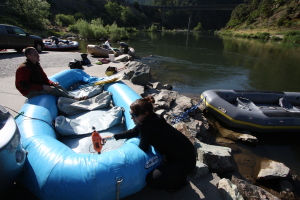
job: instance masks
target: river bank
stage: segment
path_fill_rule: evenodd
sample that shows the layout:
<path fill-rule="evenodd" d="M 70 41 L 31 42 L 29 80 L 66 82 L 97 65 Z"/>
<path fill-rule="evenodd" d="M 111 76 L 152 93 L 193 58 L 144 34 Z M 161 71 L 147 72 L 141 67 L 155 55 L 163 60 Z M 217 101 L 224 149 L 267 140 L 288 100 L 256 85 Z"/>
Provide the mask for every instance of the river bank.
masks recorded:
<path fill-rule="evenodd" d="M 214 32 L 219 35 L 220 35 L 244 38 L 253 39 L 257 39 L 275 41 L 283 41 L 289 43 L 291 43 L 300 44 L 300 32 L 299 30 L 289 29 L 283 29 L 267 28 L 253 29 L 249 28 L 245 28 L 243 29 L 229 29 L 225 30 L 226 29 L 219 30 Z"/>

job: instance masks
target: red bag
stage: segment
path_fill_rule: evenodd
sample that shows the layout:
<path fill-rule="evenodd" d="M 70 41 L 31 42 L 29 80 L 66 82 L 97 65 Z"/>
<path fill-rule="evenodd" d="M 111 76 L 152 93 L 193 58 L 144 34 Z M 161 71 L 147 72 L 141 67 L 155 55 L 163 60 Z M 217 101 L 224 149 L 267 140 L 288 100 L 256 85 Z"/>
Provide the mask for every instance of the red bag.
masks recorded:
<path fill-rule="evenodd" d="M 108 59 L 104 58 L 100 59 L 97 60 L 99 61 L 103 64 L 106 64 L 110 62 Z"/>

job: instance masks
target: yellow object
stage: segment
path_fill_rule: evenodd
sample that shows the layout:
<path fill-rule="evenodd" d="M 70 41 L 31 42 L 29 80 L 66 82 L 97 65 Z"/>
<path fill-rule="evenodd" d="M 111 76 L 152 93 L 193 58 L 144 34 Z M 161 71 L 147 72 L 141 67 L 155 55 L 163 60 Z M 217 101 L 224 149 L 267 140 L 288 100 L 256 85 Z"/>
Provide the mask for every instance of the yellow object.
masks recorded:
<path fill-rule="evenodd" d="M 110 76 L 114 74 L 114 71 L 107 71 L 104 73 L 108 76 Z"/>
<path fill-rule="evenodd" d="M 122 76 L 118 76 L 113 78 L 112 78 L 99 81 L 94 83 L 94 85 L 98 85 L 102 84 L 115 82 L 120 80 L 124 77 Z"/>

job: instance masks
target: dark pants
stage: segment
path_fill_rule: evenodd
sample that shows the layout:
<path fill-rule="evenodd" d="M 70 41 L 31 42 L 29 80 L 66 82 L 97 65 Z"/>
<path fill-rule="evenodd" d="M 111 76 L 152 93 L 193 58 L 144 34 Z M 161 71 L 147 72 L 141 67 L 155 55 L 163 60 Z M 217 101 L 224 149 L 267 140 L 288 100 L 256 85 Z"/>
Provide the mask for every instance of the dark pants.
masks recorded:
<path fill-rule="evenodd" d="M 161 166 L 149 173 L 146 178 L 146 181 L 149 187 L 153 189 L 163 190 L 167 190 L 171 188 L 175 187 L 182 182 L 186 180 L 188 174 L 193 170 L 195 166 L 195 161 L 184 163 L 186 162 L 166 162 Z"/>
<path fill-rule="evenodd" d="M 128 54 L 129 50 L 128 46 L 126 47 L 124 47 L 124 54 Z"/>

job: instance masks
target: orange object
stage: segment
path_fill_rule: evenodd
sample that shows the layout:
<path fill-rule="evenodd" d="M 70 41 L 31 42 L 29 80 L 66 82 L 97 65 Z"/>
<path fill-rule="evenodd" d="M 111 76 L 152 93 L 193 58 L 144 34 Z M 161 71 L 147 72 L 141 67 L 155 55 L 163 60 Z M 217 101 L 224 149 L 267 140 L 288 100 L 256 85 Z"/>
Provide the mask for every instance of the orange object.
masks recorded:
<path fill-rule="evenodd" d="M 103 140 L 99 133 L 95 130 L 95 127 L 93 127 L 93 131 L 94 130 L 92 134 L 92 141 L 94 149 L 99 155 L 101 152 L 103 144 L 104 146 Z"/>

